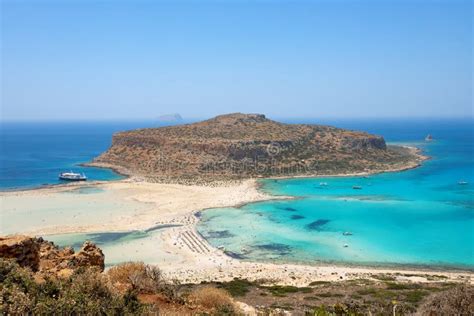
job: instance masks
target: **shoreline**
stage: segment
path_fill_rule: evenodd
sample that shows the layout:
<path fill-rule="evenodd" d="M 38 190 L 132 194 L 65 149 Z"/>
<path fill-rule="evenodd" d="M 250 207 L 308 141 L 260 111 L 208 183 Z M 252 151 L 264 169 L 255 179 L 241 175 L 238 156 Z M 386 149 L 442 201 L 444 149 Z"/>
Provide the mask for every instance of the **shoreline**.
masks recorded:
<path fill-rule="evenodd" d="M 133 176 L 127 169 L 122 167 L 113 165 L 111 164 L 103 163 L 99 163 L 91 161 L 92 162 L 88 162 L 77 164 L 80 166 L 92 168 L 110 169 L 111 170 L 115 173 L 119 175 L 124 177 L 125 178 L 121 180 L 132 178 Z M 110 180 L 113 181 L 115 180 Z"/>
<path fill-rule="evenodd" d="M 100 188 L 114 192 L 114 197 L 129 201 L 135 201 L 150 207 L 128 218 L 124 217 L 120 221 L 98 225 L 59 226 L 40 229 L 27 233 L 44 236 L 59 234 L 64 234 L 143 231 L 159 225 L 181 225 L 163 229 L 158 235 L 159 243 L 152 246 L 157 255 L 157 262 L 151 263 L 158 265 L 165 275 L 189 283 L 199 283 L 203 281 L 229 281 L 236 277 L 252 280 L 263 279 L 270 279 L 279 284 L 304 286 L 314 281 L 339 281 L 362 278 L 371 278 L 375 275 L 382 274 L 395 275 L 399 280 L 429 282 L 434 277 L 449 281 L 473 283 L 473 271 L 460 268 L 400 265 L 369 265 L 339 262 L 335 263 L 319 262 L 313 265 L 306 263 L 262 262 L 250 261 L 232 258 L 223 251 L 211 245 L 196 229 L 199 218 L 196 214 L 217 207 L 240 207 L 246 204 L 262 201 L 293 198 L 295 197 L 273 195 L 261 191 L 262 183 L 256 179 L 241 180 L 239 184 L 230 181 L 227 186 L 212 187 L 203 185 L 190 185 L 141 182 L 138 178 L 130 177 L 118 180 L 83 183 L 72 183 L 19 191 L 0 191 L 0 199 L 9 196 L 48 196 L 82 187 Z M 173 260 L 162 259 L 159 253 L 175 256 Z M 340 177 L 360 176 L 365 174 L 347 174 Z M 322 175 L 317 177 L 336 177 Z M 419 164 L 410 168 L 416 168 Z M 391 170 L 397 172 L 403 170 Z"/>
<path fill-rule="evenodd" d="M 379 170 L 367 171 L 352 173 L 326 174 L 314 174 L 292 175 L 257 177 L 234 179 L 227 181 L 217 180 L 196 184 L 198 185 L 211 186 L 214 184 L 220 185 L 225 182 L 232 183 L 240 183 L 244 181 L 255 180 L 279 180 L 305 178 L 330 178 L 353 177 L 368 176 L 386 173 L 390 173 L 406 171 L 421 167 L 423 162 L 431 159 L 431 157 L 424 155 L 422 150 L 418 147 L 405 145 L 395 145 L 408 149 L 416 159 L 407 165 L 395 168 Z M 37 187 L 13 188 L 4 190 L 0 188 L 0 193 L 17 192 L 37 190 L 48 189 L 58 187 L 63 187 L 87 185 L 92 185 L 124 181 L 141 182 L 147 182 L 143 177 L 137 176 L 127 169 L 123 167 L 108 163 L 92 161 L 78 164 L 79 166 L 95 168 L 109 169 L 119 175 L 124 177 L 123 179 L 105 180 L 95 180 L 83 182 L 75 182 L 51 184 L 45 184 Z M 192 186 L 195 184 L 186 184 L 171 182 L 148 182 L 150 183 L 171 184 L 175 184 Z"/>

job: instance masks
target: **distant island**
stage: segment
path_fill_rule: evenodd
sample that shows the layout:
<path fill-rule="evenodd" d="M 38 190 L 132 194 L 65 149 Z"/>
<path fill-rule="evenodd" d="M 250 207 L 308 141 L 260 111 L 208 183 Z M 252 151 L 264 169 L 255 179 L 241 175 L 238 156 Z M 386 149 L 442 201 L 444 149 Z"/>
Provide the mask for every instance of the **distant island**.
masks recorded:
<path fill-rule="evenodd" d="M 176 113 L 172 114 L 170 114 L 162 115 L 157 118 L 157 121 L 161 123 L 175 123 L 182 122 L 183 120 L 182 116 L 180 114 Z"/>
<path fill-rule="evenodd" d="M 402 170 L 417 167 L 424 158 L 415 148 L 400 146 L 387 146 L 383 137 L 329 126 L 302 124 L 286 124 L 271 120 L 260 114 L 233 113 L 219 116 L 205 121 L 189 124 L 156 128 L 139 129 L 114 134 L 111 147 L 88 165 L 113 168 L 124 174 L 142 177 L 154 182 L 178 182 L 223 180 L 262 177 L 311 176 L 324 175 L 343 175 Z"/>

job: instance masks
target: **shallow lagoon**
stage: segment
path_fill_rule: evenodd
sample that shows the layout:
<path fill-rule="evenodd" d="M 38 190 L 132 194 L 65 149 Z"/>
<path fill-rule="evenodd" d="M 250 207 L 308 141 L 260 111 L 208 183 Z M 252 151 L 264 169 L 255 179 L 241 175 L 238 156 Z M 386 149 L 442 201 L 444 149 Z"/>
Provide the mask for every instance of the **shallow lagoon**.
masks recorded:
<path fill-rule="evenodd" d="M 364 177 L 303 178 L 278 180 L 262 180 L 262 190 L 275 195 L 290 195 L 298 199 L 292 200 L 256 203 L 237 208 L 215 209 L 204 211 L 197 230 L 214 246 L 223 246 L 234 256 L 254 261 L 299 262 L 309 263 L 326 262 L 377 265 L 415 265 L 474 269 L 474 177 L 473 140 L 472 125 L 459 125 L 451 128 L 431 126 L 438 138 L 434 143 L 418 142 L 414 144 L 423 149 L 432 159 L 419 168 L 402 172 L 381 174 Z M 461 180 L 468 181 L 467 185 L 457 184 Z M 361 186 L 362 190 L 354 190 L 352 186 Z M 348 231 L 353 235 L 343 235 Z"/>
<path fill-rule="evenodd" d="M 95 243 L 101 248 L 105 255 L 105 266 L 111 266 L 122 262 L 133 261 L 142 261 L 151 264 L 157 264 L 168 261 L 175 262 L 181 258 L 173 254 L 161 247 L 162 242 L 161 235 L 164 229 L 180 225 L 160 225 L 144 231 L 106 232 L 52 235 L 46 236 L 47 240 L 55 242 L 58 246 L 72 246 L 76 251 L 80 249 L 84 241 L 88 240 Z"/>

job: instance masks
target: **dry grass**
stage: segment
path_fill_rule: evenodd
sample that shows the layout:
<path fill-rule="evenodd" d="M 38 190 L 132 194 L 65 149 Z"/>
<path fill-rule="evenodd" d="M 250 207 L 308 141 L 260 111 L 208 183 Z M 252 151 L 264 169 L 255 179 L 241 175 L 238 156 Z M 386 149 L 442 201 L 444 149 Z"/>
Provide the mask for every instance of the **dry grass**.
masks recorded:
<path fill-rule="evenodd" d="M 189 295 L 188 299 L 190 303 L 199 307 L 210 310 L 219 311 L 227 310 L 228 312 L 236 310 L 235 306 L 231 297 L 225 290 L 207 286 L 199 288 L 194 291 Z"/>
<path fill-rule="evenodd" d="M 142 262 L 133 263 L 133 262 L 120 264 L 110 269 L 107 273 L 111 283 L 118 287 L 122 286 L 127 289 L 131 288 L 140 292 L 157 292 L 165 283 L 161 271 L 156 267 L 150 265 L 146 265 Z"/>
<path fill-rule="evenodd" d="M 128 262 L 113 267 L 106 272 L 110 281 L 117 290 L 122 293 L 128 290 L 132 290 L 142 294 L 148 293 L 149 294 L 161 294 L 169 300 L 178 303 L 183 301 L 180 294 L 180 284 L 172 280 L 168 281 L 163 278 L 161 270 L 157 266 L 147 265 L 142 262 Z"/>
<path fill-rule="evenodd" d="M 131 276 L 140 274 L 144 273 L 145 269 L 145 264 L 142 262 L 129 262 L 114 266 L 106 272 L 112 284 L 117 285 L 121 285 L 127 287 L 132 287 L 131 281 L 132 283 Z"/>

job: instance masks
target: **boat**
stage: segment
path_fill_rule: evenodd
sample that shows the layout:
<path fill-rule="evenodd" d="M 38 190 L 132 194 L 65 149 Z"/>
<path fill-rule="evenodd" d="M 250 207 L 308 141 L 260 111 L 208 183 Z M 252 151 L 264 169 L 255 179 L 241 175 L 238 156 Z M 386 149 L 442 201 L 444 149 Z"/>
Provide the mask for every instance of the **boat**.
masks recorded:
<path fill-rule="evenodd" d="M 343 232 L 344 237 L 345 236 L 349 236 L 353 235 L 353 233 L 346 231 L 347 232 Z"/>
<path fill-rule="evenodd" d="M 60 180 L 73 181 L 86 181 L 87 179 L 86 175 L 84 173 L 80 174 L 81 173 L 75 173 L 71 171 L 69 172 L 64 172 L 59 174 L 59 178 Z"/>
<path fill-rule="evenodd" d="M 362 186 L 358 186 L 356 185 L 351 188 L 357 190 L 363 189 L 362 188 Z"/>
<path fill-rule="evenodd" d="M 343 247 L 346 248 L 350 246 L 348 244 L 344 244 Z"/>
<path fill-rule="evenodd" d="M 322 186 L 326 186 L 329 184 L 326 182 L 320 182 L 319 185 Z"/>
<path fill-rule="evenodd" d="M 468 183 L 469 182 L 465 181 L 462 180 L 457 183 L 460 185 L 467 185 Z"/>
<path fill-rule="evenodd" d="M 428 142 L 433 140 L 433 138 L 431 134 L 429 134 L 425 137 L 425 141 L 429 141 Z"/>

